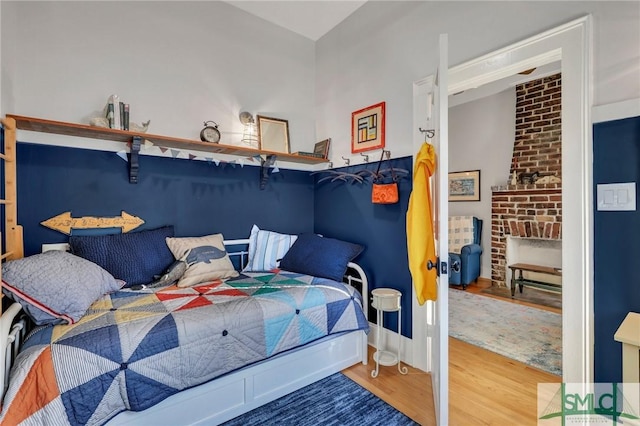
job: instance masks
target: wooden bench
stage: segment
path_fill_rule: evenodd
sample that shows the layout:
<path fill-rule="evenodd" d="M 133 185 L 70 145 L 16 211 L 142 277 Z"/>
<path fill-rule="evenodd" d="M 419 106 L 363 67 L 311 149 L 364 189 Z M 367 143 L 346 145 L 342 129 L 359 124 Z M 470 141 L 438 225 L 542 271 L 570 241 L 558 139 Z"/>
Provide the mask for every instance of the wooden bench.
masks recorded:
<path fill-rule="evenodd" d="M 521 294 L 524 286 L 534 287 L 560 293 L 562 290 L 562 285 L 560 284 L 545 282 L 531 279 L 523 277 L 523 271 L 533 272 L 555 276 L 562 276 L 562 272 L 560 268 L 521 263 L 517 263 L 507 266 L 512 270 L 511 285 L 511 296 L 514 298 L 516 285 L 518 285 Z"/>

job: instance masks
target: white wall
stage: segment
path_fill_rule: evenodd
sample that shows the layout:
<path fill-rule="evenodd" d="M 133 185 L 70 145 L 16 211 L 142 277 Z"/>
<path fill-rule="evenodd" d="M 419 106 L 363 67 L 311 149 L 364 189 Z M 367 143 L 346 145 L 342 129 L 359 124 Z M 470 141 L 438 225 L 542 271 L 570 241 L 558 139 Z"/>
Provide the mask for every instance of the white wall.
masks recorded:
<path fill-rule="evenodd" d="M 480 170 L 481 197 L 479 202 L 449 202 L 449 215 L 472 215 L 483 219 L 482 244 L 484 251 L 481 268 L 481 276 L 490 279 L 491 275 L 491 186 L 503 185 L 507 183 L 513 150 L 515 131 L 515 117 L 516 95 L 515 88 L 511 88 L 497 94 L 450 108 L 449 113 L 449 168 L 451 172 L 471 170 Z"/>
<path fill-rule="evenodd" d="M 116 94 L 131 105 L 131 120 L 138 123 L 151 119 L 149 132 L 198 140 L 204 120 L 213 120 L 219 124 L 222 134 L 221 143 L 238 144 L 242 135 L 242 126 L 238 119 L 240 110 L 289 120 L 291 151 L 310 150 L 315 142 L 315 71 L 314 42 L 256 17 L 223 2 L 69 2 L 65 1 L 23 2 L 1 1 L 2 85 L 1 112 L 86 124 L 91 116 L 102 109 L 109 95 Z M 38 139 L 49 135 L 37 134 Z"/>
<path fill-rule="evenodd" d="M 448 32 L 450 67 L 459 64 L 588 14 L 592 14 L 594 21 L 594 105 L 606 104 L 640 97 L 640 5 L 636 2 L 557 2 L 452 2 L 375 1 L 367 3 L 317 42 L 317 138 L 333 137 L 332 159 L 352 156 L 352 164 L 362 162 L 350 153 L 350 118 L 353 111 L 381 101 L 386 101 L 387 115 L 386 144 L 393 157 L 412 155 L 412 82 L 434 73 L 438 35 Z"/>

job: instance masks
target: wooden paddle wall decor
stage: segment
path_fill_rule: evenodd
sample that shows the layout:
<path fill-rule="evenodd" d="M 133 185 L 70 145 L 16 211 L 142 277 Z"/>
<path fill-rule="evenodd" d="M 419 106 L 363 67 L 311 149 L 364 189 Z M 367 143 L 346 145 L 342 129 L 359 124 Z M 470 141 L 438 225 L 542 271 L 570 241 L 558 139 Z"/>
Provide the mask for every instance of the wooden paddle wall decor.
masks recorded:
<path fill-rule="evenodd" d="M 85 229 L 108 228 L 121 228 L 123 233 L 127 233 L 146 222 L 138 217 L 127 213 L 123 210 L 120 216 L 112 217 L 97 217 L 89 216 L 74 218 L 71 217 L 71 211 L 63 213 L 41 222 L 41 225 L 55 230 L 65 234 L 70 235 L 72 229 Z"/>

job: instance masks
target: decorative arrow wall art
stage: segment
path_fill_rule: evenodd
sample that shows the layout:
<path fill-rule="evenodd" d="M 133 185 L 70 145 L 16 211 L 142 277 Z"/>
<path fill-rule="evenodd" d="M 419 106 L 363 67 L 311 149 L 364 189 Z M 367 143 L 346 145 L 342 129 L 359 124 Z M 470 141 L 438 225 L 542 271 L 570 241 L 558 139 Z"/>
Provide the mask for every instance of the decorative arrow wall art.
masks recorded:
<path fill-rule="evenodd" d="M 42 225 L 65 234 L 70 235 L 72 229 L 85 229 L 108 228 L 122 228 L 122 233 L 126 233 L 142 225 L 145 221 L 122 210 L 121 216 L 111 217 L 96 217 L 88 216 L 76 218 L 71 218 L 71 212 L 67 212 L 63 213 L 41 222 Z"/>

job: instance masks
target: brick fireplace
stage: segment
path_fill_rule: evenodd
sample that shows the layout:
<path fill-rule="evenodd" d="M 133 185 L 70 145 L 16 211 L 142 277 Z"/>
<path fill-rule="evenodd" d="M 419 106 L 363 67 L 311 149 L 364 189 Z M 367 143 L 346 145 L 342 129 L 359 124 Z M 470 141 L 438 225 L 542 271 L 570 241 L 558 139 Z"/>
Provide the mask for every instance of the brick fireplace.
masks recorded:
<path fill-rule="evenodd" d="M 528 185 L 510 185 L 503 187 L 494 187 L 492 193 L 491 261 L 492 277 L 492 285 L 506 286 L 506 267 L 507 237 L 561 241 L 562 229 L 562 203 L 561 186 L 557 184 L 530 184 Z"/>
<path fill-rule="evenodd" d="M 491 226 L 491 271 L 492 285 L 505 286 L 507 277 L 507 244 L 509 239 L 561 241 L 562 234 L 561 137 L 561 75 L 558 74 L 529 82 L 516 86 L 516 132 L 510 173 L 516 172 L 517 181 L 505 185 L 492 187 Z M 520 177 L 537 172 L 537 181 L 522 183 Z"/>

